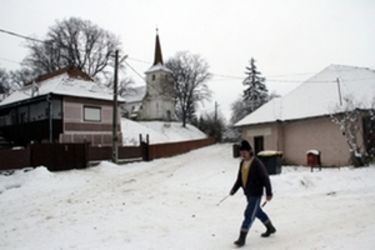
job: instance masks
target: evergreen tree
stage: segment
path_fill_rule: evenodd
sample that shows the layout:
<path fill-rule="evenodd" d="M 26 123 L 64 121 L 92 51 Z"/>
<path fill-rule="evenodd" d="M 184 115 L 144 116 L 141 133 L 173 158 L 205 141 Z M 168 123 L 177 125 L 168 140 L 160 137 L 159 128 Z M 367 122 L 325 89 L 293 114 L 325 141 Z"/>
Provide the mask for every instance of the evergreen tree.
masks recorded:
<path fill-rule="evenodd" d="M 251 58 L 250 62 L 250 66 L 246 66 L 246 77 L 243 81 L 243 85 L 246 86 L 243 95 L 232 104 L 232 109 L 231 124 L 234 124 L 242 119 L 270 100 L 270 95 L 269 97 L 268 91 L 265 84 L 265 78 L 260 75 L 262 74 L 258 71 L 253 58 Z"/>
<path fill-rule="evenodd" d="M 247 87 L 245 88 L 243 96 L 243 100 L 246 104 L 246 110 L 250 113 L 254 111 L 268 101 L 268 92 L 267 88 L 265 84 L 265 78 L 261 76 L 261 72 L 256 69 L 255 61 L 252 57 L 250 61 L 250 66 L 247 66 L 245 74 L 247 75 L 242 84 Z"/>

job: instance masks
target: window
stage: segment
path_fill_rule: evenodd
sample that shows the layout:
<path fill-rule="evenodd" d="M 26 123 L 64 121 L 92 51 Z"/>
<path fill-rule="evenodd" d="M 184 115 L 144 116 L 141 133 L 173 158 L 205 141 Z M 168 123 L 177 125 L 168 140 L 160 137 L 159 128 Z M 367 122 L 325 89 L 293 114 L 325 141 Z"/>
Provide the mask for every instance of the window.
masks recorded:
<path fill-rule="evenodd" d="M 154 73 L 152 76 L 152 81 L 155 81 L 156 77 Z"/>
<path fill-rule="evenodd" d="M 99 107 L 94 107 L 84 106 L 84 121 L 101 121 L 101 108 Z"/>

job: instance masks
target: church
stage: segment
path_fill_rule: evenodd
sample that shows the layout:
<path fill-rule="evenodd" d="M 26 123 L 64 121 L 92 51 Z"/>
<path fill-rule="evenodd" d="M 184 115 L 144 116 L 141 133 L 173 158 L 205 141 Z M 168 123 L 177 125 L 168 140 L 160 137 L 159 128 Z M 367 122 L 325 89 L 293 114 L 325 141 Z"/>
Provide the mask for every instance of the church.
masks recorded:
<path fill-rule="evenodd" d="M 156 37 L 154 59 L 152 66 L 145 72 L 146 78 L 145 77 L 146 86 L 139 87 L 130 92 L 129 94 L 124 96 L 125 101 L 124 110 L 129 118 L 141 121 L 175 121 L 176 119 L 175 109 L 176 101 L 176 97 L 174 85 L 174 81 L 172 75 L 172 71 L 164 65 L 160 42 L 159 35 L 157 32 Z"/>

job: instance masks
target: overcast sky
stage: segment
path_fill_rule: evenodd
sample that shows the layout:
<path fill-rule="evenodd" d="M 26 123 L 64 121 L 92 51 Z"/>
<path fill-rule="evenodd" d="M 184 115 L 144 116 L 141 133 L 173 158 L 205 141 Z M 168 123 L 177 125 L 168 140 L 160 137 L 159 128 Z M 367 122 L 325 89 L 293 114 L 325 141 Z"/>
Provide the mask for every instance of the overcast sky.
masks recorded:
<path fill-rule="evenodd" d="M 223 75 L 243 77 L 245 68 L 251 57 L 255 57 L 259 69 L 268 80 L 267 85 L 270 91 L 275 91 L 280 94 L 285 94 L 297 85 L 299 81 L 304 80 L 332 63 L 375 68 L 375 0 L 292 0 L 257 1 L 251 0 L 187 0 L 183 1 L 173 0 L 59 0 L 0 0 L 0 28 L 43 39 L 48 29 L 55 21 L 73 16 L 87 19 L 119 36 L 123 45 L 123 49 L 130 57 L 151 62 L 153 58 L 155 28 L 159 26 L 159 31 L 164 59 L 172 56 L 178 51 L 186 50 L 200 55 L 207 60 L 214 76 L 208 84 L 214 93 L 212 101 L 217 101 L 224 115 L 229 119 L 230 113 L 230 105 L 243 91 L 241 79 L 218 76 Z M 0 33 L 0 68 L 15 69 L 20 66 L 12 61 L 21 61 L 27 53 L 23 40 Z M 129 63 L 142 74 L 150 65 L 129 59 Z M 208 103 L 202 108 L 206 111 L 212 111 L 214 103 Z M 143 81 L 129 70 L 138 85 Z"/>

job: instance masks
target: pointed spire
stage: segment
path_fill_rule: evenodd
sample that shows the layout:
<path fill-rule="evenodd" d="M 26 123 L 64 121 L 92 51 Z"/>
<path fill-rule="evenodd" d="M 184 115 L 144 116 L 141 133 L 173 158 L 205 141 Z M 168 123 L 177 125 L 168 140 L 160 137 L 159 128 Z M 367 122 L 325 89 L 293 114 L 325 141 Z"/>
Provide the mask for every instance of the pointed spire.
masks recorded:
<path fill-rule="evenodd" d="M 158 28 L 156 28 L 156 37 L 155 50 L 154 61 L 153 65 L 162 64 L 163 64 L 163 60 L 162 55 L 160 43 L 159 39 Z"/>

